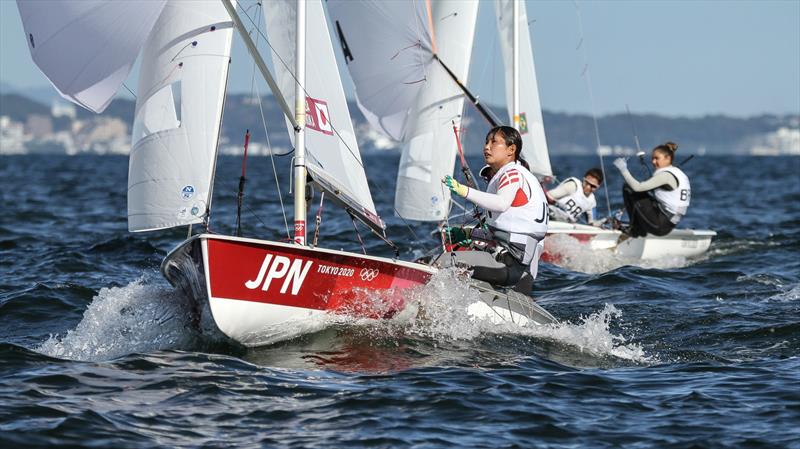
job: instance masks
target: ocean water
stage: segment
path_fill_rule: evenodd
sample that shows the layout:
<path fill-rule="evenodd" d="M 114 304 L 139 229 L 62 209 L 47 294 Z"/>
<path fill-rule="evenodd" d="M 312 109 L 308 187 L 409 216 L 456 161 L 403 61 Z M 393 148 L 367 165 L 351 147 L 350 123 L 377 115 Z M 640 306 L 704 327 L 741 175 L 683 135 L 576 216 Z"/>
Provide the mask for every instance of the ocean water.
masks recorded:
<path fill-rule="evenodd" d="M 640 263 L 603 252 L 589 253 L 568 240 L 558 242 L 569 255 L 563 267 L 542 264 L 534 291 L 539 303 L 562 321 L 558 325 L 538 328 L 473 322 L 464 312 L 473 295 L 451 272 L 438 274 L 428 286 L 409 293 L 421 314 L 408 313 L 390 322 L 340 320 L 318 333 L 267 347 L 248 349 L 230 343 L 206 322 L 199 331 L 189 324 L 189 303 L 159 275 L 161 258 L 187 235 L 185 229 L 143 234 L 126 232 L 126 159 L 121 157 L 0 156 L 0 447 L 420 447 L 517 447 L 800 448 L 800 162 L 800 158 L 697 157 L 684 167 L 693 181 L 693 204 L 681 227 L 712 228 L 719 233 L 707 255 L 694 259 L 671 258 Z M 403 259 L 412 259 L 436 244 L 425 225 L 406 226 L 391 210 L 397 155 L 365 155 L 377 208 L 389 224 L 388 235 L 401 247 Z M 245 235 L 280 240 L 286 233 L 269 158 L 250 159 L 243 223 Z M 228 157 L 221 159 L 214 193 L 212 230 L 228 234 L 233 228 L 240 159 Z M 328 207 L 323 215 L 321 244 L 338 249 L 361 250 L 349 219 Z M 598 159 L 555 157 L 553 164 L 558 173 L 579 176 Z M 607 163 L 612 207 L 620 204 L 621 177 Z M 386 245 L 360 230 L 370 254 L 392 255 Z M 277 167 L 284 172 L 290 160 L 277 158 Z M 285 194 L 289 180 L 279 176 Z"/>

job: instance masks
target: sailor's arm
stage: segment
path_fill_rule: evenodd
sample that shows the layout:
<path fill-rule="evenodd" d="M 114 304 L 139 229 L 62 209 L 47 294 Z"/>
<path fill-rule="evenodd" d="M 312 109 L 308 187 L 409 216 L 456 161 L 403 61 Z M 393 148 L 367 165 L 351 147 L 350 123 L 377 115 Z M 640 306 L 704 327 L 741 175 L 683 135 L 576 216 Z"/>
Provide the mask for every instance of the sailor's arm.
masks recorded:
<path fill-rule="evenodd" d="M 548 191 L 547 195 L 550 199 L 555 200 L 565 197 L 574 193 L 578 190 L 578 186 L 576 182 L 572 179 L 568 179 L 560 184 L 555 188 Z"/>
<path fill-rule="evenodd" d="M 627 170 L 622 172 L 622 174 L 626 182 L 634 191 L 639 192 L 649 191 L 665 185 L 675 188 L 678 186 L 674 176 L 668 172 L 664 171 L 657 173 L 647 180 L 641 182 L 637 181 Z"/>
<path fill-rule="evenodd" d="M 494 212 L 504 212 L 510 208 L 519 187 L 518 183 L 512 183 L 499 189 L 497 194 L 483 192 L 476 189 L 469 189 L 465 198 L 469 201 L 486 210 Z"/>

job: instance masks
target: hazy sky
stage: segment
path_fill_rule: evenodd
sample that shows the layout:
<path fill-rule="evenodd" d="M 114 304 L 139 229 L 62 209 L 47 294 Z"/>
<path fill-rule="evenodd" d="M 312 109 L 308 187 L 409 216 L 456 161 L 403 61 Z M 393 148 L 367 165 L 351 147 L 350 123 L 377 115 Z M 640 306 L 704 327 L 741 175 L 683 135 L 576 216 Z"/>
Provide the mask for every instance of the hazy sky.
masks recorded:
<path fill-rule="evenodd" d="M 595 106 L 598 113 L 623 112 L 627 103 L 634 113 L 657 113 L 670 116 L 698 116 L 718 113 L 736 116 L 747 116 L 765 113 L 800 113 L 800 0 L 725 1 L 594 1 L 579 1 Z M 542 104 L 546 110 L 573 113 L 591 113 L 591 104 L 585 82 L 581 75 L 584 65 L 582 50 L 575 49 L 580 41 L 576 4 L 571 1 L 527 1 L 527 6 Z M 21 88 L 48 86 L 48 82 L 30 59 L 15 1 L 0 0 L 0 81 Z M 469 85 L 484 101 L 501 104 L 505 102 L 499 52 L 491 4 L 481 5 Z M 230 87 L 232 92 L 249 92 L 252 64 L 238 37 L 234 48 Z"/>

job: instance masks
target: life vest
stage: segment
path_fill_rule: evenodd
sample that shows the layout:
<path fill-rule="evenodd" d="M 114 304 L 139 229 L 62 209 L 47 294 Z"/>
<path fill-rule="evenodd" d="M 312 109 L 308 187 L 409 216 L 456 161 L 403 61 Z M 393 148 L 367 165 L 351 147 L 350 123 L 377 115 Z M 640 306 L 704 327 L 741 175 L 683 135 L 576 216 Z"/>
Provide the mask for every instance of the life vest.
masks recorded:
<path fill-rule="evenodd" d="M 518 186 L 516 195 L 510 207 L 504 212 L 488 212 L 488 225 L 513 234 L 521 234 L 529 236 L 536 236 L 540 239 L 547 233 L 549 219 L 547 212 L 547 202 L 538 180 L 526 169 L 520 164 L 516 162 L 511 162 L 502 167 L 491 179 L 487 188 L 488 193 L 497 194 L 498 190 L 510 184 Z"/>
<path fill-rule="evenodd" d="M 574 177 L 572 177 L 563 182 L 572 181 L 576 183 L 577 189 L 574 193 L 556 200 L 556 205 L 566 214 L 563 214 L 567 220 L 573 223 L 577 221 L 581 214 L 590 211 L 596 207 L 596 200 L 594 194 L 590 193 L 588 197 L 584 195 L 581 181 Z"/>
<path fill-rule="evenodd" d="M 689 180 L 686 174 L 678 168 L 673 166 L 657 169 L 654 174 L 664 171 L 666 171 L 674 175 L 678 182 L 678 186 L 671 190 L 661 187 L 654 189 L 653 193 L 662 210 L 670 219 L 673 224 L 677 224 L 686 213 L 690 204 L 691 194 L 691 189 Z"/>

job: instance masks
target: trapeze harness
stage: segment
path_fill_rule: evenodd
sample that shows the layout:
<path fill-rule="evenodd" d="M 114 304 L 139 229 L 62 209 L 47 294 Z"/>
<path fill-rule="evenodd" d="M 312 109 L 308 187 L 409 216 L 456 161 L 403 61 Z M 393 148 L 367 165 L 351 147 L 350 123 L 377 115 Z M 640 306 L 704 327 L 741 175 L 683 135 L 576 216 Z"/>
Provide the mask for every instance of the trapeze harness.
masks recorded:
<path fill-rule="evenodd" d="M 563 219 L 572 223 L 577 221 L 581 214 L 585 213 L 589 213 L 591 218 L 592 211 L 596 206 L 596 200 L 594 194 L 590 193 L 588 197 L 584 195 L 581 181 L 574 177 L 567 179 L 564 183 L 572 181 L 577 185 L 576 191 L 571 194 L 556 200 L 556 205 L 558 209 L 554 210 L 554 218 Z"/>
<path fill-rule="evenodd" d="M 544 193 L 535 177 L 519 163 L 511 162 L 502 167 L 491 179 L 485 192 L 469 189 L 466 199 L 485 209 L 487 214 L 487 224 L 495 240 L 509 251 L 520 264 L 527 266 L 534 279 L 538 271 L 538 261 L 544 247 L 543 241 L 548 227 L 547 203 Z M 497 212 L 505 205 L 499 204 L 498 191 L 516 187 L 515 196 L 509 207 L 504 212 Z"/>

